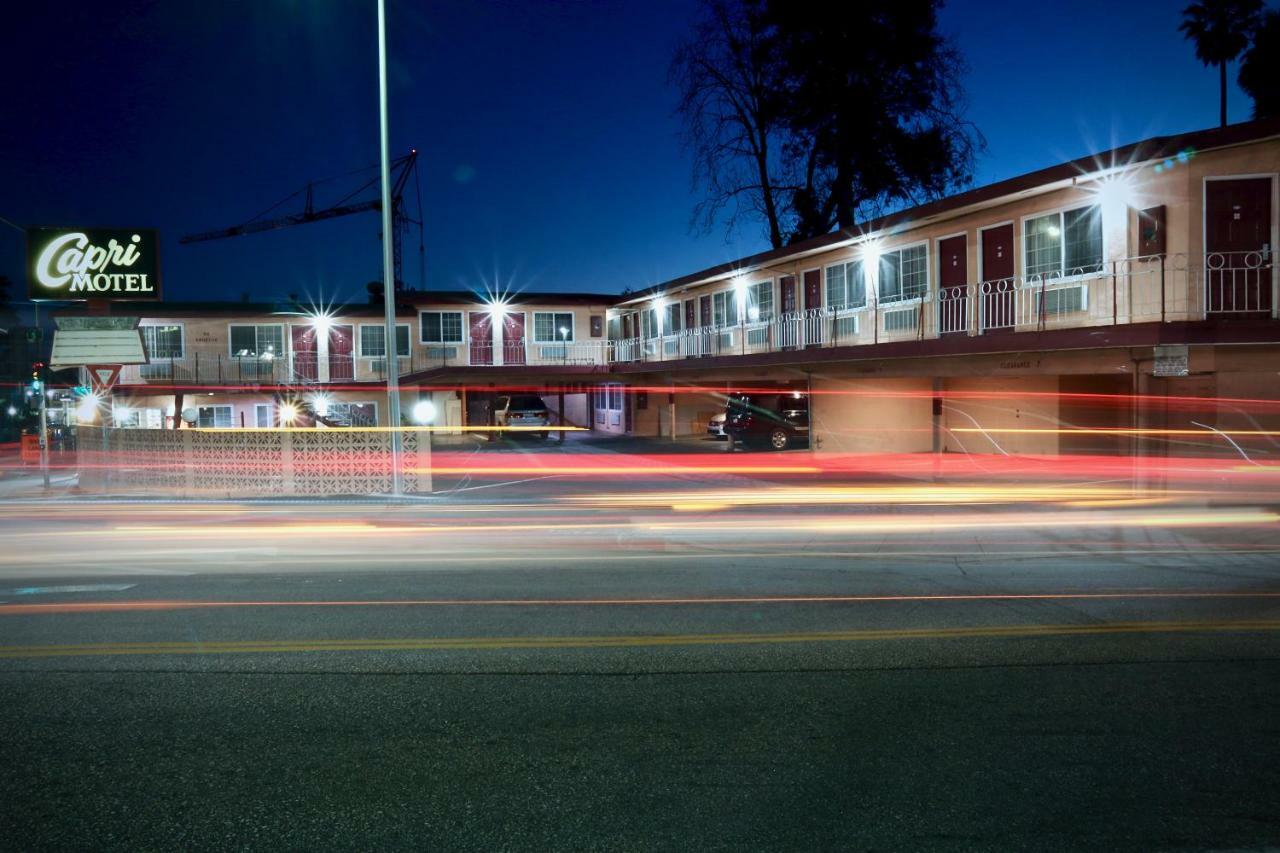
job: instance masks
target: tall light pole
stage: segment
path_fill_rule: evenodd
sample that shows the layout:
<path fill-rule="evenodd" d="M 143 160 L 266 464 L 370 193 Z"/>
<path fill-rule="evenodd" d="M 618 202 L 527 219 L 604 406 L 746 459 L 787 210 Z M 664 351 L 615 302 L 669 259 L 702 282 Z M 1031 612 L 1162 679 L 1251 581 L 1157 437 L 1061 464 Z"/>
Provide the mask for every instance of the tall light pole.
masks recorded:
<path fill-rule="evenodd" d="M 398 352 L 396 330 L 396 321 L 393 217 L 390 181 L 386 43 L 386 21 L 385 0 L 378 0 L 379 117 L 380 125 L 380 159 L 384 280 L 384 359 L 387 366 L 387 385 L 392 493 L 396 497 L 403 494 L 401 415 L 398 379 Z"/>

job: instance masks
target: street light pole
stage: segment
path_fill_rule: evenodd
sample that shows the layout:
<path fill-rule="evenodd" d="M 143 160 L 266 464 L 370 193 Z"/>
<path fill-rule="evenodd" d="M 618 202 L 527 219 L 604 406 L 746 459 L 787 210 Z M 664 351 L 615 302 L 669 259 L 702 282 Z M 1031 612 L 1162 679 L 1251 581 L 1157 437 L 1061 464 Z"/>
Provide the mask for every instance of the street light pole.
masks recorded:
<path fill-rule="evenodd" d="M 384 361 L 387 366 L 387 385 L 392 493 L 396 497 L 403 494 L 402 445 L 396 324 L 393 216 L 390 184 L 385 0 L 378 0 L 378 42 L 380 150 L 383 259 L 384 273 Z"/>

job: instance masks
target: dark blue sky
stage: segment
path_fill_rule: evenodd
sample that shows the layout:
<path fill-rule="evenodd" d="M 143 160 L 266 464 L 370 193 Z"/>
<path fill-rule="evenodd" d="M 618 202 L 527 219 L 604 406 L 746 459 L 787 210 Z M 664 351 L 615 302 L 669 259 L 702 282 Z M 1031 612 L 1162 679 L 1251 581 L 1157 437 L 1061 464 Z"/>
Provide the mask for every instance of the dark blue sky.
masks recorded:
<path fill-rule="evenodd" d="M 161 229 L 166 297 L 192 299 L 299 293 L 327 300 L 364 299 L 364 283 L 380 277 L 379 220 L 373 213 L 228 241 L 178 246 L 178 235 L 241 222 L 306 183 L 377 161 L 375 0 L 126 0 L 111 3 L 75 1 L 10 8 L 0 49 L 6 91 L 0 102 L 0 216 L 19 224 L 138 225 Z M 614 291 L 648 285 L 767 247 L 756 228 L 691 235 L 688 216 L 696 199 L 666 77 L 672 47 L 694 17 L 695 0 L 519 2 L 515 0 L 391 0 L 392 153 L 420 149 L 428 289 L 485 288 Z M 1217 116 L 1217 74 L 1199 65 L 1177 28 L 1182 2 L 1087 0 L 1050 4 L 951 0 L 941 19 L 968 61 L 969 115 L 989 140 L 977 180 L 986 183 L 1138 138 L 1213 125 Z M 22 234 L 0 225 L 0 273 L 23 280 Z M 1229 106 L 1232 122 L 1247 119 L 1251 105 L 1233 83 Z M 418 286 L 416 239 L 406 249 L 406 280 Z"/>

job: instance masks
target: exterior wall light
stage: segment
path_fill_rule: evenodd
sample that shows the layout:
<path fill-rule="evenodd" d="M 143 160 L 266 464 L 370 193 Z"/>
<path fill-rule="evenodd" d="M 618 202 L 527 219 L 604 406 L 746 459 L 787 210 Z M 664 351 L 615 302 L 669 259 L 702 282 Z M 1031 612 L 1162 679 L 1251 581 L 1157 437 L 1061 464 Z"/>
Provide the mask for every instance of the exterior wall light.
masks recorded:
<path fill-rule="evenodd" d="M 279 405 L 278 410 L 280 423 L 284 425 L 291 424 L 296 421 L 299 415 L 299 409 L 297 405 L 291 402 L 284 402 Z"/>
<path fill-rule="evenodd" d="M 430 399 L 422 399 L 415 404 L 412 410 L 412 417 L 415 422 L 422 425 L 426 425 L 430 424 L 435 420 L 437 412 L 435 404 Z"/>

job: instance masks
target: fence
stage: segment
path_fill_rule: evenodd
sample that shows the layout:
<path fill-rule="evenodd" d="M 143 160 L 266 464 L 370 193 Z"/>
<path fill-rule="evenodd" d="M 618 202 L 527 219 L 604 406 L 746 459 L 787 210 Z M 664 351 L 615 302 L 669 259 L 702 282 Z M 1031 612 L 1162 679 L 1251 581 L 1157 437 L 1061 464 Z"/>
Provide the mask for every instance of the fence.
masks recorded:
<path fill-rule="evenodd" d="M 950 335 L 975 335 L 1138 323 L 1274 316 L 1278 273 L 1268 253 L 1215 253 L 1202 258 L 1180 255 L 1124 259 L 1086 269 L 1067 270 L 1065 274 L 1025 276 L 937 289 L 936 293 L 913 299 L 886 299 L 870 294 L 860 303 L 821 307 L 733 325 L 702 326 L 655 338 L 635 338 L 613 342 L 611 357 L 617 362 L 658 361 L 927 339 Z"/>
<path fill-rule="evenodd" d="M 94 494 L 150 494 L 197 497 L 364 496 L 391 493 L 390 434 L 387 430 L 355 429 L 302 430 L 84 429 L 78 434 L 79 488 Z M 403 469 L 405 493 L 430 493 L 430 433 L 403 430 Z"/>

